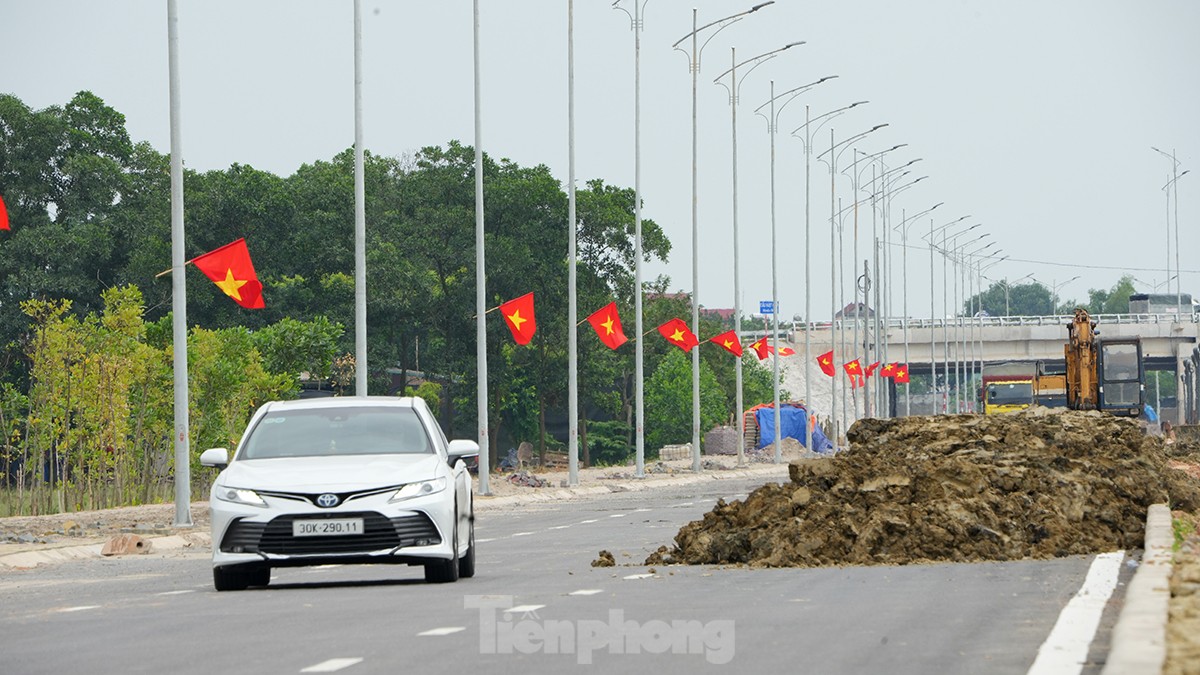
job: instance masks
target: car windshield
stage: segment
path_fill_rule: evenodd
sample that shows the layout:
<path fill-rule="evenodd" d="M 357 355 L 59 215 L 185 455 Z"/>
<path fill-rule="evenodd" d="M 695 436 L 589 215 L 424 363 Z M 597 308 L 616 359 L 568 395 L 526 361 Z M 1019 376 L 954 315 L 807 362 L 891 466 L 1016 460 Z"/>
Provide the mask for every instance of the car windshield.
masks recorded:
<path fill-rule="evenodd" d="M 399 407 L 339 407 L 272 411 L 260 420 L 244 443 L 241 453 L 241 459 L 281 458 L 286 457 L 388 454 L 428 454 L 434 452 L 425 429 L 414 409 Z"/>

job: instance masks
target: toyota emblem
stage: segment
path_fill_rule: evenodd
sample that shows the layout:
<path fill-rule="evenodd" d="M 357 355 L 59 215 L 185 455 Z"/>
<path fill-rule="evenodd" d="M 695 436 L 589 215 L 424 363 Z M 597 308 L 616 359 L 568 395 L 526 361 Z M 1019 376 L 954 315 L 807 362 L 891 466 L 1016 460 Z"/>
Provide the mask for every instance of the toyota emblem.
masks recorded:
<path fill-rule="evenodd" d="M 317 505 L 324 508 L 330 508 L 336 506 L 340 501 L 337 495 L 330 493 L 326 493 L 319 496 L 316 501 Z"/>

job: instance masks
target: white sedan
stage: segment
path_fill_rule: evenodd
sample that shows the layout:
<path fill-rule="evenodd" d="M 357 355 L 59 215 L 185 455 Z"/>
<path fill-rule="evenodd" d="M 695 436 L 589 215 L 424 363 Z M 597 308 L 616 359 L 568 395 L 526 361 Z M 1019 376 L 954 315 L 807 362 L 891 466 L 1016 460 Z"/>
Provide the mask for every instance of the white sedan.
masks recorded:
<path fill-rule="evenodd" d="M 465 461 L 478 455 L 479 445 L 471 440 L 448 441 L 423 399 L 417 398 L 371 397 L 340 397 L 267 403 L 253 415 L 231 462 L 227 448 L 208 449 L 200 456 L 201 465 L 223 468 L 210 491 L 214 586 L 221 591 L 268 585 L 272 567 L 375 563 L 423 565 L 427 582 L 451 582 L 474 575 L 475 559 L 473 499 Z"/>

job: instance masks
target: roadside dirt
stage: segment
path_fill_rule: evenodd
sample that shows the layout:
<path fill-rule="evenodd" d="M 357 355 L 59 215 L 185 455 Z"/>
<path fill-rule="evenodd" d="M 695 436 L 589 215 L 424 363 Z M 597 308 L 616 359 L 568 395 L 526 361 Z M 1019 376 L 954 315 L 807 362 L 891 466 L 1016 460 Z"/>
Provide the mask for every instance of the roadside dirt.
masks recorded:
<path fill-rule="evenodd" d="M 1198 484 L 1184 472 L 1168 468 L 1169 455 L 1158 437 L 1145 435 L 1138 423 L 1094 412 L 1054 411 L 1040 408 L 1007 415 L 989 416 L 969 415 L 859 420 L 849 430 L 850 449 L 827 459 L 800 460 L 790 464 L 790 483 L 764 485 L 742 502 L 720 503 L 701 520 L 685 525 L 676 535 L 674 549 L 653 554 L 645 563 L 746 564 L 759 567 L 896 564 L 1045 558 L 1141 547 L 1147 507 L 1155 502 L 1168 502 L 1175 508 L 1194 513 L 1200 505 Z"/>

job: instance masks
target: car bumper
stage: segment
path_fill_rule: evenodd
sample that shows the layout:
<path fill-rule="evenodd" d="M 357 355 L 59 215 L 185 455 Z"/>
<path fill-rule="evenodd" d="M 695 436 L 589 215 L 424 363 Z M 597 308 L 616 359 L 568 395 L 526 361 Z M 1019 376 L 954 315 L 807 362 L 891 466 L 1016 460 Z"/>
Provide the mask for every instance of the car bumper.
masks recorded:
<path fill-rule="evenodd" d="M 266 496 L 267 507 L 258 507 L 212 499 L 212 562 L 215 567 L 252 563 L 283 567 L 343 563 L 419 564 L 426 561 L 453 558 L 454 504 L 451 490 L 437 494 L 388 504 L 387 495 L 378 495 L 345 503 L 336 508 L 326 509 L 305 502 Z M 362 518 L 365 530 L 362 534 L 325 536 L 293 536 L 292 523 L 297 520 Z"/>

